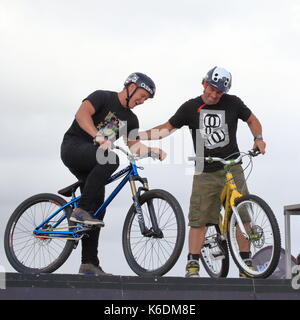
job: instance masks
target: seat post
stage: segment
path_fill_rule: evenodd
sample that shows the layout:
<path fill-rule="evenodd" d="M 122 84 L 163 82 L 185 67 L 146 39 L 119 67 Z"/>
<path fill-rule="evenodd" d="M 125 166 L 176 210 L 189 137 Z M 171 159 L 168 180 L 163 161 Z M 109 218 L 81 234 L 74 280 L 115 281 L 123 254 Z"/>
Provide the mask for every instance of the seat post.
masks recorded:
<path fill-rule="evenodd" d="M 73 200 L 76 196 L 75 193 L 76 192 L 76 188 L 73 188 L 72 191 L 72 198 Z"/>

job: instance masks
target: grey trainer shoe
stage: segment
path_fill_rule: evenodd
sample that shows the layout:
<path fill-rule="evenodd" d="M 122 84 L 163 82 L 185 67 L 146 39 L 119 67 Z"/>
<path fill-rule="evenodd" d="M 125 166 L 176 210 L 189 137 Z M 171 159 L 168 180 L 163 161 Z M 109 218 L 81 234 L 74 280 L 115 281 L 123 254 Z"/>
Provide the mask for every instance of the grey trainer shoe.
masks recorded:
<path fill-rule="evenodd" d="M 112 275 L 112 274 L 104 272 L 100 266 L 96 266 L 90 263 L 86 263 L 88 264 L 82 264 L 80 265 L 79 274 L 90 275 Z"/>
<path fill-rule="evenodd" d="M 92 225 L 97 226 L 104 227 L 104 222 L 101 220 L 94 218 L 91 214 L 84 210 L 80 208 L 75 208 L 72 213 L 70 217 L 70 221 L 80 223 L 86 225 Z"/>

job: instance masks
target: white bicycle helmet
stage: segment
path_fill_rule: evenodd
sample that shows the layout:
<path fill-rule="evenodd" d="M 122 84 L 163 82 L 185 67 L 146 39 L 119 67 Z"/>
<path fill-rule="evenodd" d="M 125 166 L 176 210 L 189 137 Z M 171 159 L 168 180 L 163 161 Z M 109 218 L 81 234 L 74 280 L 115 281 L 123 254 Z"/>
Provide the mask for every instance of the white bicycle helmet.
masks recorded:
<path fill-rule="evenodd" d="M 213 87 L 225 93 L 227 93 L 231 87 L 232 83 L 232 78 L 231 73 L 226 70 L 227 69 L 221 68 L 216 66 L 208 72 L 203 80 Z"/>

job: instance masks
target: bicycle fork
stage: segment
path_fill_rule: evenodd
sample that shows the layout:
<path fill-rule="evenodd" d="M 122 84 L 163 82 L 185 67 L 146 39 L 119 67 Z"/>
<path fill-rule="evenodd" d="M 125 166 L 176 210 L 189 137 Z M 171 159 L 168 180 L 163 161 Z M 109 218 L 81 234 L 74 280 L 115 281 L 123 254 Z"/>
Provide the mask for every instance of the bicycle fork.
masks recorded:
<path fill-rule="evenodd" d="M 241 234 L 243 235 L 246 240 L 249 240 L 250 239 L 248 234 L 241 219 L 237 209 L 235 206 L 232 206 L 232 210 L 235 216 L 240 229 Z"/>
<path fill-rule="evenodd" d="M 133 202 L 134 206 L 137 216 L 139 225 L 142 235 L 147 236 L 145 237 L 163 238 L 163 234 L 158 225 L 158 224 L 152 200 L 147 201 L 147 204 L 151 222 L 152 226 L 149 230 L 146 226 L 141 206 L 139 200 L 142 191 L 149 191 L 148 183 L 147 178 L 143 178 L 135 176 L 129 178 L 130 185 L 131 189 Z M 135 181 L 140 181 L 143 185 L 143 187 L 139 187 L 137 191 Z"/>
<path fill-rule="evenodd" d="M 240 217 L 240 215 L 235 205 L 235 200 L 243 196 L 237 190 L 236 184 L 235 184 L 233 176 L 231 172 L 227 172 L 226 174 L 226 178 L 231 194 L 229 199 L 230 205 L 235 216 L 237 222 L 239 226 L 241 234 L 244 236 L 246 240 L 249 240 L 249 236 Z"/>

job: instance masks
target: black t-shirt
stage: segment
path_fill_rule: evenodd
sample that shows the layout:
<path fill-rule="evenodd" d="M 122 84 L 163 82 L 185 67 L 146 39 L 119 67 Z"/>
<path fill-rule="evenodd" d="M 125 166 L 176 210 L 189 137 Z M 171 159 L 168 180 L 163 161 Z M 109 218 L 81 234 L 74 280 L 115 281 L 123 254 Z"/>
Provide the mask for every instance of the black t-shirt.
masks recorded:
<path fill-rule="evenodd" d="M 138 134 L 139 124 L 137 116 L 129 109 L 123 107 L 119 100 L 116 92 L 109 91 L 97 90 L 82 101 L 88 100 L 93 106 L 96 112 L 92 117 L 95 127 L 98 129 L 100 134 L 112 141 L 116 141 L 119 137 L 124 136 L 128 138 L 128 140 L 138 140 Z M 91 142 L 94 138 L 92 137 L 80 127 L 76 119 L 75 119 L 70 127 L 65 134 L 65 138 L 74 137 L 78 137 Z"/>
<path fill-rule="evenodd" d="M 204 105 L 200 111 L 199 109 L 204 103 L 200 96 L 185 102 L 169 120 L 170 124 L 176 128 L 180 128 L 185 125 L 189 126 L 193 140 L 194 150 L 197 155 L 203 154 L 203 147 L 205 157 L 211 156 L 225 158 L 229 157 L 233 159 L 239 157 L 239 153 L 236 137 L 238 118 L 246 122 L 251 114 L 251 110 L 243 103 L 241 99 L 233 95 L 224 94 L 216 105 Z M 218 162 L 210 164 L 204 163 L 204 172 L 212 172 L 220 169 L 224 166 Z"/>

